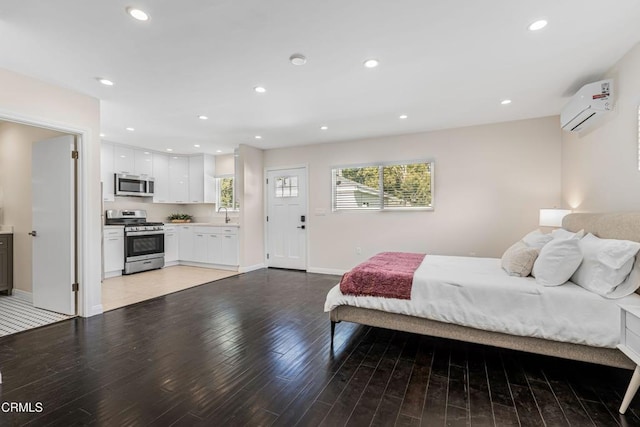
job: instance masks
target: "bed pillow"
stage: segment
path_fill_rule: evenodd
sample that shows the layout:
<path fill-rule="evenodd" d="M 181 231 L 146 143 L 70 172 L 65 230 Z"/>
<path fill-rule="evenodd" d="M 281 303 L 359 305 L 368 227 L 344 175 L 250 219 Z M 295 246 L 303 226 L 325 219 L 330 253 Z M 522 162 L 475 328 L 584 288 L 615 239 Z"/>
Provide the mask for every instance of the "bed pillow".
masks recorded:
<path fill-rule="evenodd" d="M 584 261 L 572 277 L 572 281 L 586 289 L 603 296 L 613 293 L 617 286 L 624 282 L 632 269 L 635 257 L 640 249 L 640 243 L 626 240 L 606 239 L 601 239 L 590 233 L 580 240 L 580 247 L 584 255 Z"/>
<path fill-rule="evenodd" d="M 555 239 L 545 245 L 540 251 L 540 253 L 533 266 L 532 275 L 536 278 L 536 282 L 545 286 L 555 286 L 562 285 L 570 279 L 582 262 L 583 256 L 579 246 L 579 239 L 573 238 L 571 239 Z"/>
<path fill-rule="evenodd" d="M 545 245 L 550 242 L 553 238 L 550 234 L 543 234 L 540 230 L 536 230 L 531 232 L 524 236 L 522 240 L 527 246 L 535 248 L 540 249 Z"/>
<path fill-rule="evenodd" d="M 539 249 L 527 246 L 523 241 L 519 241 L 506 250 L 502 257 L 501 262 L 502 268 L 511 276 L 525 277 L 530 275 L 532 269 L 535 261 L 539 253 Z"/>
<path fill-rule="evenodd" d="M 554 230 L 550 233 L 553 238 L 556 239 L 561 239 L 578 238 L 580 239 L 584 237 L 584 229 L 578 231 L 578 232 L 574 233 L 564 229 L 560 228 Z"/>
<path fill-rule="evenodd" d="M 619 285 L 610 293 L 604 296 L 607 298 L 615 299 L 624 297 L 633 294 L 640 286 L 640 251 L 634 259 L 633 267 L 630 273 L 623 282 Z"/>

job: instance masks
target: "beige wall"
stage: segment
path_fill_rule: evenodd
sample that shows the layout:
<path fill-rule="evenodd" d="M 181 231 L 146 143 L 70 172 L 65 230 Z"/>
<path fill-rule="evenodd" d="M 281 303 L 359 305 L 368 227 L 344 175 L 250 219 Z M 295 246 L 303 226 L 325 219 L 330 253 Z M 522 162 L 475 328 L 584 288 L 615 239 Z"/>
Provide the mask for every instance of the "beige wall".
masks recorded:
<path fill-rule="evenodd" d="M 4 194 L 3 201 L 4 225 L 10 225 L 14 227 L 14 289 L 32 293 L 32 237 L 26 234 L 32 230 L 32 220 L 31 155 L 33 142 L 39 141 L 61 135 L 60 132 L 7 122 L 0 122 L 0 191 Z"/>
<path fill-rule="evenodd" d="M 233 175 L 235 171 L 235 157 L 232 153 L 227 155 L 219 155 L 215 156 L 215 172 L 216 176 L 220 176 Z"/>
<path fill-rule="evenodd" d="M 81 147 L 80 158 L 81 177 L 80 188 L 82 201 L 81 210 L 82 221 L 80 225 L 82 233 L 79 249 L 84 262 L 81 267 L 80 290 L 79 296 L 82 315 L 89 316 L 102 312 L 100 289 L 101 267 L 101 225 L 100 162 L 100 105 L 98 99 L 6 70 L 0 68 L 0 119 L 31 124 L 37 124 L 71 133 L 83 134 L 85 138 Z"/>
<path fill-rule="evenodd" d="M 240 259 L 240 268 L 242 272 L 264 266 L 264 205 L 263 190 L 264 168 L 263 158 L 264 152 L 259 149 L 244 145 L 239 146 L 235 177 L 237 197 L 240 207 L 239 215 L 240 231 L 239 247 Z"/>
<path fill-rule="evenodd" d="M 411 251 L 435 254 L 470 255 L 499 257 L 507 247 L 537 226 L 539 208 L 559 206 L 561 202 L 561 133 L 558 116 L 424 133 L 265 151 L 265 168 L 307 164 L 309 172 L 309 218 L 308 222 L 309 270 L 322 272 L 343 271 L 380 251 Z M 402 212 L 331 212 L 331 166 L 383 161 L 430 159 L 435 160 L 434 193 L 434 211 Z M 356 248 L 361 248 L 361 254 L 356 254 Z"/>
<path fill-rule="evenodd" d="M 562 157 L 563 198 L 565 205 L 578 211 L 591 212 L 599 212 L 634 210 L 640 209 L 640 173 L 638 169 L 638 107 L 640 103 L 640 43 L 631 50 L 607 73 L 606 78 L 613 78 L 615 91 L 615 108 L 596 126 L 580 134 L 571 132 L 563 132 Z"/>

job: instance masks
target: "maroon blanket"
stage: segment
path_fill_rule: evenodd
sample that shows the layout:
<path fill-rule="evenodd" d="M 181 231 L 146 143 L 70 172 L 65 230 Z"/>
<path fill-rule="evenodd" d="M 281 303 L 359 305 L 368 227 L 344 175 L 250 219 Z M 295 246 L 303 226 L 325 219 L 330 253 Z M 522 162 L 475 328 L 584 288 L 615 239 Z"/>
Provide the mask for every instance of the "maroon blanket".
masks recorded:
<path fill-rule="evenodd" d="M 349 294 L 359 296 L 371 296 L 404 299 L 410 299 L 413 276 L 415 271 L 424 259 L 425 254 L 394 252 L 384 252 L 376 255 L 344 274 L 340 283 L 340 289 L 343 294 Z"/>

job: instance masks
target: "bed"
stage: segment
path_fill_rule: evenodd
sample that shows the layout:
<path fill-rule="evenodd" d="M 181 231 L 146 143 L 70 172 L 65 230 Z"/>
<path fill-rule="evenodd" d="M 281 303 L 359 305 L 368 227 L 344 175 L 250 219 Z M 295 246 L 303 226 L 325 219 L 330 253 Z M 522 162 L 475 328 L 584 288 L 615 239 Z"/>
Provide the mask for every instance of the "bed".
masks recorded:
<path fill-rule="evenodd" d="M 410 299 L 383 298 L 374 296 L 343 295 L 338 285 L 329 291 L 324 310 L 330 312 L 332 341 L 336 323 L 343 321 L 524 351 L 628 369 L 634 369 L 636 365 L 615 347 L 619 340 L 620 322 L 620 304 L 640 306 L 640 295 L 634 294 L 618 299 L 604 298 L 570 282 L 558 287 L 545 287 L 538 285 L 532 277 L 512 277 L 502 271 L 499 259 L 466 257 L 427 256 L 414 273 Z M 601 238 L 640 241 L 640 212 L 610 214 L 594 214 L 578 213 L 565 216 L 562 228 L 574 232 L 584 230 Z"/>

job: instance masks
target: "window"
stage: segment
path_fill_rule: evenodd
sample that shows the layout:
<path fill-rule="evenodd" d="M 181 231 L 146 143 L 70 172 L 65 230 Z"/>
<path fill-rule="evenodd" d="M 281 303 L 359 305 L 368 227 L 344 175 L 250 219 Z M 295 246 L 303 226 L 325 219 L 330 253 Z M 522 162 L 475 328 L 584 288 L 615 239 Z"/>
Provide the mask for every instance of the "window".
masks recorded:
<path fill-rule="evenodd" d="M 235 199 L 235 195 L 234 178 L 233 176 L 221 177 L 217 178 L 218 200 L 218 209 L 223 207 L 229 209 L 237 210 L 237 203 Z"/>
<path fill-rule="evenodd" d="M 275 181 L 275 198 L 283 198 L 298 197 L 298 176 L 283 176 L 281 177 L 277 177 Z"/>
<path fill-rule="evenodd" d="M 352 167 L 334 168 L 332 172 L 333 210 L 372 210 L 395 209 L 432 209 L 433 205 L 432 183 L 433 179 L 433 162 L 421 161 L 413 162 L 391 163 L 384 163 Z"/>

